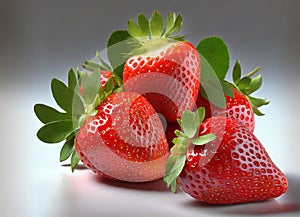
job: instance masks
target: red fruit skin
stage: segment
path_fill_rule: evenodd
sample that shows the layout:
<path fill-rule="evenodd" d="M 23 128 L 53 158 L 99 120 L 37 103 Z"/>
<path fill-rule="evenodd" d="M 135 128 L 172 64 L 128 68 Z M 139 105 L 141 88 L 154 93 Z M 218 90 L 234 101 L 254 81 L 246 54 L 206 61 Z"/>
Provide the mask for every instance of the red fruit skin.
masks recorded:
<path fill-rule="evenodd" d="M 200 94 L 198 96 L 196 103 L 198 108 L 200 107 L 204 107 L 206 112 L 205 120 L 211 117 L 222 116 L 223 116 L 234 119 L 244 126 L 248 128 L 250 132 L 254 132 L 255 125 L 255 121 L 254 114 L 251 104 L 244 94 L 243 94 L 234 88 L 232 88 L 234 95 L 233 97 L 228 97 L 230 96 L 225 95 L 226 103 L 226 109 L 223 109 L 216 106 L 212 104 L 207 100 Z"/>
<path fill-rule="evenodd" d="M 168 144 L 165 137 L 162 124 L 157 114 L 149 102 L 143 97 L 136 93 L 124 92 L 110 95 L 106 100 L 102 102 L 98 108 L 98 113 L 94 116 L 89 116 L 76 136 L 75 143 L 75 148 L 81 160 L 96 173 L 114 179 L 131 182 L 142 182 L 154 180 L 163 177 L 164 173 L 165 164 L 169 154 Z"/>
<path fill-rule="evenodd" d="M 214 141 L 202 146 L 198 146 L 190 147 L 187 153 L 187 157 L 186 164 L 183 169 L 177 180 L 180 187 L 187 193 L 199 201 L 209 204 L 229 204 L 261 201 L 277 197 L 285 193 L 288 187 L 288 182 L 286 177 L 272 161 L 263 146 L 253 134 L 246 128 L 238 124 L 235 120 L 224 117 L 217 117 L 206 120 L 200 127 L 199 135 L 204 135 L 208 133 L 214 133 L 218 137 Z"/>
<path fill-rule="evenodd" d="M 124 89 L 127 91 L 141 93 L 149 101 L 157 112 L 162 114 L 168 122 L 176 123 L 177 119 L 181 117 L 184 110 L 191 110 L 195 107 L 195 103 L 197 98 L 200 86 L 200 58 L 198 53 L 194 46 L 187 42 L 172 42 L 157 50 L 146 53 L 142 55 L 135 56 L 127 60 L 125 64 L 123 73 Z"/>
<path fill-rule="evenodd" d="M 181 128 L 178 123 L 168 123 L 167 126 L 165 134 L 166 134 L 167 141 L 169 145 L 169 148 L 173 147 L 173 145 L 174 145 L 172 141 L 173 141 L 173 139 L 177 137 L 174 132 L 176 131 L 174 130 L 181 130 Z"/>

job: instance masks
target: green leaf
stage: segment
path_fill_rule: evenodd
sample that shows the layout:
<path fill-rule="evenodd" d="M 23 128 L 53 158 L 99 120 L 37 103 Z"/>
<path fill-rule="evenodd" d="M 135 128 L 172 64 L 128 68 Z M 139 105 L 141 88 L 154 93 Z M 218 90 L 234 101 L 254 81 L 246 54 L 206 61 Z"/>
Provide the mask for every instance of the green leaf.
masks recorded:
<path fill-rule="evenodd" d="M 169 13 L 167 17 L 167 24 L 165 32 L 165 34 L 163 35 L 168 36 L 170 31 L 173 27 L 175 22 L 176 16 L 176 14 L 174 13 Z"/>
<path fill-rule="evenodd" d="M 176 193 L 176 187 L 175 185 L 174 187 L 174 183 L 181 172 L 185 164 L 186 159 L 186 155 L 173 156 L 171 155 L 167 161 L 166 165 L 166 169 L 165 174 L 163 179 L 167 186 L 170 187 L 173 185 L 172 189 L 171 187 L 172 192 Z"/>
<path fill-rule="evenodd" d="M 197 145 L 203 145 L 208 143 L 216 139 L 216 135 L 212 134 L 207 134 L 196 138 L 192 140 L 192 144 Z"/>
<path fill-rule="evenodd" d="M 188 110 L 185 110 L 182 116 L 182 127 L 184 134 L 185 134 L 190 138 L 191 138 L 196 134 L 198 125 L 197 127 L 196 125 L 194 113 Z"/>
<path fill-rule="evenodd" d="M 144 34 L 142 30 L 133 20 L 129 19 L 128 22 L 128 33 L 133 37 L 138 37 L 136 38 L 144 36 Z"/>
<path fill-rule="evenodd" d="M 75 90 L 73 97 L 72 110 L 72 115 L 76 117 L 77 116 L 79 116 L 85 113 L 84 104 L 82 97 L 83 99 L 83 97 L 80 92 L 79 88 L 78 86 Z"/>
<path fill-rule="evenodd" d="M 233 96 L 234 98 L 234 94 L 232 89 L 232 85 L 225 81 L 220 81 L 221 87 L 222 85 L 222 89 L 224 93 L 224 94 L 232 98 Z"/>
<path fill-rule="evenodd" d="M 56 121 L 61 120 L 72 120 L 72 116 L 66 113 L 62 113 L 51 107 L 43 104 L 36 104 L 34 107 L 34 111 L 36 115 L 42 123 L 46 124 L 47 123 Z"/>
<path fill-rule="evenodd" d="M 241 78 L 241 69 L 240 62 L 237 60 L 235 64 L 233 69 L 232 76 L 234 84 L 238 84 Z"/>
<path fill-rule="evenodd" d="M 213 36 L 214 37 L 209 37 L 202 39 L 199 43 L 197 47 L 198 52 L 204 57 L 211 66 L 219 79 L 224 80 L 229 67 L 230 60 L 228 48 L 227 47 L 223 40 L 219 37 Z"/>
<path fill-rule="evenodd" d="M 198 108 L 195 114 L 196 127 L 197 126 L 198 128 L 199 126 L 203 121 L 205 117 L 205 108 L 203 107 L 199 107 L 201 108 Z"/>
<path fill-rule="evenodd" d="M 163 29 L 163 20 L 161 16 L 158 12 L 159 11 L 154 11 L 154 12 L 151 17 L 150 20 L 150 28 L 152 36 L 155 36 L 160 37 L 162 35 Z"/>
<path fill-rule="evenodd" d="M 243 92 L 247 95 L 249 95 L 256 91 L 261 87 L 262 83 L 262 75 L 258 75 L 258 76 L 250 80 L 252 81 L 250 82 L 249 86 L 244 89 L 243 88 Z"/>
<path fill-rule="evenodd" d="M 120 77 L 124 77 L 122 76 L 123 72 L 123 68 L 124 64 L 128 58 L 128 56 L 132 51 L 132 47 L 131 43 L 134 43 L 133 39 L 131 38 L 129 33 L 125 30 L 118 30 L 114 32 L 110 35 L 110 36 L 107 43 L 107 55 L 109 60 L 112 67 L 113 72 L 119 76 Z"/>
<path fill-rule="evenodd" d="M 74 92 L 69 88 L 62 82 L 57 79 L 54 78 L 51 83 L 52 94 L 57 104 L 64 110 L 69 113 L 72 113 L 72 104 Z"/>
<path fill-rule="evenodd" d="M 60 153 L 60 162 L 62 162 L 68 159 L 71 155 L 73 151 L 74 143 L 74 137 L 70 138 L 72 139 L 66 141 L 63 146 Z"/>
<path fill-rule="evenodd" d="M 40 129 L 37 134 L 37 137 L 42 141 L 46 143 L 58 143 L 64 140 L 69 134 L 73 132 L 73 123 L 72 121 L 68 121 L 62 120 L 64 121 L 60 121 L 52 122 L 48 123 L 41 128 Z"/>
<path fill-rule="evenodd" d="M 182 28 L 182 23 L 183 25 L 182 20 L 182 15 L 180 14 L 178 14 L 176 18 L 173 26 L 169 32 L 169 34 L 167 35 L 175 34 L 180 32 Z"/>
<path fill-rule="evenodd" d="M 204 98 L 208 100 L 213 104 L 221 108 L 225 108 L 226 104 L 226 101 L 221 83 L 214 70 L 206 59 L 205 57 L 200 54 L 201 64 L 202 69 L 201 70 L 201 93 Z"/>
<path fill-rule="evenodd" d="M 107 92 L 111 93 L 114 89 L 115 85 L 114 77 L 112 75 L 107 81 L 104 87 L 104 91 Z"/>
<path fill-rule="evenodd" d="M 68 73 L 68 86 L 71 90 L 75 90 L 75 89 L 78 84 L 76 75 L 73 69 L 70 69 Z"/>
<path fill-rule="evenodd" d="M 240 90 L 246 89 L 250 84 L 251 82 L 251 78 L 249 77 L 245 77 L 243 78 L 239 81 L 238 86 Z"/>
<path fill-rule="evenodd" d="M 84 95 L 84 99 L 87 104 L 92 104 L 94 100 L 97 95 L 100 88 L 100 73 L 98 72 L 92 72 L 88 75 L 86 74 L 81 77 L 81 83 Z"/>
<path fill-rule="evenodd" d="M 73 173 L 74 171 L 80 160 L 80 159 L 75 150 L 74 150 L 71 157 L 71 169 Z"/>
<path fill-rule="evenodd" d="M 146 36 L 146 37 L 150 35 L 150 31 L 149 22 L 147 18 L 142 14 L 140 14 L 142 13 L 138 14 L 138 24 L 140 27 L 142 31 L 144 36 Z"/>

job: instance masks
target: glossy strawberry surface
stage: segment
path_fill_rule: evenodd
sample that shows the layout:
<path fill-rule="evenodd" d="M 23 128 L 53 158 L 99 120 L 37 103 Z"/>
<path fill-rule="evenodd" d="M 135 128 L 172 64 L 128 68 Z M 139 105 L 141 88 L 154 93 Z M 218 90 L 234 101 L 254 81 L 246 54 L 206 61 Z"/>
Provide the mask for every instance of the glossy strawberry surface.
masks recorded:
<path fill-rule="evenodd" d="M 226 103 L 226 108 L 224 109 L 218 107 L 214 105 L 207 100 L 200 94 L 199 95 L 196 103 L 198 108 L 199 107 L 204 107 L 206 110 L 206 119 L 211 118 L 209 117 L 223 116 L 234 119 L 241 124 L 249 129 L 249 131 L 253 132 L 255 127 L 255 122 L 254 113 L 251 104 L 244 94 L 240 92 L 234 88 L 232 88 L 232 89 L 234 96 L 232 97 L 225 95 Z"/>
<path fill-rule="evenodd" d="M 97 114 L 94 116 L 89 116 L 77 135 L 75 141 L 75 148 L 80 158 L 87 166 L 100 175 L 104 175 L 113 179 L 134 182 L 140 182 L 149 181 L 161 178 L 164 173 L 165 162 L 168 156 L 168 144 L 166 140 L 162 124 L 157 114 L 149 102 L 139 94 L 130 92 L 121 92 L 111 95 L 99 105 Z"/>
<path fill-rule="evenodd" d="M 224 117 L 216 117 L 206 120 L 200 127 L 199 136 L 209 133 L 214 133 L 217 139 L 202 146 L 190 146 L 187 151 L 187 158 L 186 163 L 182 171 L 177 180 L 180 187 L 187 193 L 199 201 L 210 204 L 228 204 L 261 201 L 277 197 L 285 193 L 288 187 L 288 183 L 286 177 L 282 172 L 273 162 L 263 146 L 253 134 L 246 128 L 237 123 L 235 120 Z"/>
<path fill-rule="evenodd" d="M 189 109 L 193 109 L 197 98 L 200 86 L 200 57 L 193 45 L 187 42 L 174 42 L 168 43 L 158 49 L 150 51 L 142 55 L 134 56 L 127 61 L 124 67 L 123 75 L 124 87 L 126 91 L 136 92 L 142 94 L 153 106 L 156 111 L 164 115 L 167 121 L 175 123 L 177 118 L 181 118 L 183 111 Z"/>

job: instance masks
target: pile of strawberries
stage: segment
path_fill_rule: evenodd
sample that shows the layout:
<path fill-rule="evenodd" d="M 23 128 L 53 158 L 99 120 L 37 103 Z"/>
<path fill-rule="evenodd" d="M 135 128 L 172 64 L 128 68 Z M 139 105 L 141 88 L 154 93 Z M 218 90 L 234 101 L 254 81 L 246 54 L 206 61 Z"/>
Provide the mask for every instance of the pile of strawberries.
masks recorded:
<path fill-rule="evenodd" d="M 109 63 L 105 62 L 98 53 L 93 61 L 84 60 L 83 69 L 69 70 L 67 85 L 55 78 L 51 83 L 52 94 L 61 111 L 43 104 L 36 104 L 33 109 L 40 121 L 44 123 L 37 135 L 40 140 L 47 143 L 58 143 L 65 141 L 60 154 L 60 162 L 70 159 L 72 172 L 80 160 L 89 168 L 99 175 L 112 179 L 130 182 L 145 182 L 163 178 L 166 184 L 175 193 L 178 186 L 184 191 L 199 201 L 210 204 L 228 204 L 260 201 L 278 197 L 287 191 L 288 185 L 286 177 L 272 161 L 262 145 L 253 133 L 255 125 L 254 114 L 263 115 L 258 108 L 270 102 L 249 96 L 263 84 L 261 75 L 251 78 L 258 72 L 258 67 L 243 78 L 239 61 L 234 64 L 232 75 L 233 84 L 225 80 L 229 67 L 229 55 L 227 47 L 220 37 L 210 37 L 202 39 L 196 47 L 184 40 L 184 36 L 178 35 L 182 27 L 182 15 L 171 12 L 167 17 L 165 28 L 163 18 L 156 10 L 148 20 L 143 14 L 138 14 L 137 23 L 132 20 L 128 20 L 128 29 L 114 31 L 108 39 L 106 53 Z"/>

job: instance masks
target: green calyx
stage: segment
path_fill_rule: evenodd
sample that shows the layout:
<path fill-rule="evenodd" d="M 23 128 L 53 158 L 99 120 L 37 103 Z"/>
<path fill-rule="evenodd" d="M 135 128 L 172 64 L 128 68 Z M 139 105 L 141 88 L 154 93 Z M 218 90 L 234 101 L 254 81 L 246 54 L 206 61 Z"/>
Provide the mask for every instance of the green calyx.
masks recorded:
<path fill-rule="evenodd" d="M 184 167 L 186 159 L 186 153 L 188 148 L 192 145 L 204 145 L 216 139 L 216 136 L 213 134 L 208 134 L 198 137 L 197 136 L 199 129 L 200 125 L 203 121 L 205 116 L 205 110 L 202 106 L 194 113 L 188 110 L 184 111 L 183 116 L 182 114 L 182 119 L 178 121 L 181 127 L 182 131 L 178 130 L 175 131 L 176 138 L 173 139 L 174 146 L 171 149 L 171 153 L 167 161 L 166 166 L 164 178 L 163 178 L 168 188 L 170 188 L 173 193 L 177 193 L 177 188 L 176 179 L 180 174 Z"/>
<path fill-rule="evenodd" d="M 260 74 L 253 78 L 251 77 L 254 76 L 260 70 L 260 66 L 256 68 L 245 76 L 243 77 L 240 75 L 242 74 L 241 69 L 240 62 L 238 61 L 237 60 L 234 66 L 232 74 L 233 84 L 234 88 L 235 88 L 239 91 L 244 94 L 251 104 L 253 109 L 253 111 L 256 115 L 260 116 L 264 115 L 259 109 L 259 107 L 266 105 L 268 105 L 270 102 L 264 99 L 252 97 L 250 95 L 256 91 L 261 87 L 262 83 L 262 75 Z"/>
<path fill-rule="evenodd" d="M 149 51 L 150 50 L 155 50 L 157 47 L 162 46 L 170 41 L 183 41 L 185 36 L 178 36 L 182 28 L 182 15 L 174 13 L 169 13 L 167 17 L 165 22 L 166 26 L 164 28 L 164 22 L 162 16 L 157 12 L 159 11 L 154 11 L 150 18 L 148 19 L 142 14 L 140 13 L 137 18 L 137 24 L 131 19 L 128 20 L 128 32 L 131 37 L 135 39 L 135 40 L 138 45 L 136 51 L 132 52 L 135 54 Z"/>
<path fill-rule="evenodd" d="M 46 143 L 59 143 L 65 140 L 60 153 L 60 163 L 70 158 L 71 160 L 71 168 L 73 172 L 79 161 L 79 158 L 74 147 L 74 141 L 76 134 L 81 127 L 88 116 L 93 116 L 97 114 L 97 108 L 103 100 L 104 100 L 111 94 L 120 90 L 119 87 L 119 83 L 114 75 L 110 77 L 103 89 L 100 85 L 100 72 L 98 68 L 88 73 L 77 69 L 75 73 L 74 69 L 69 69 L 67 85 L 55 78 L 51 82 L 51 88 L 52 94 L 58 106 L 63 110 L 62 112 L 47 105 L 41 104 L 35 104 L 34 111 L 39 120 L 44 124 L 37 132 L 37 137 L 42 141 Z M 87 68 L 91 68 L 89 65 Z"/>

